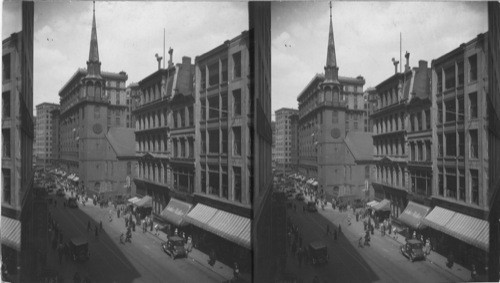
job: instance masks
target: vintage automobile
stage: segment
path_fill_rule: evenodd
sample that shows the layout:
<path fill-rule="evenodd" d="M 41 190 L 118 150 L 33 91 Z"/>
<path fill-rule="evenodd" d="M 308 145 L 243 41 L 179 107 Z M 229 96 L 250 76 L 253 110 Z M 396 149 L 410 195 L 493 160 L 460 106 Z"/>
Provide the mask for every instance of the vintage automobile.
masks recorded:
<path fill-rule="evenodd" d="M 178 257 L 187 257 L 187 253 L 185 247 L 184 239 L 180 237 L 176 236 L 169 236 L 167 241 L 166 242 L 162 242 L 162 247 L 165 253 L 169 254 L 174 260 Z"/>
<path fill-rule="evenodd" d="M 423 250 L 423 244 L 420 240 L 414 239 L 407 239 L 405 244 L 401 245 L 400 251 L 404 256 L 409 258 L 412 262 L 419 259 L 425 260 L 425 256 Z"/>
<path fill-rule="evenodd" d="M 68 202 L 68 207 L 74 208 L 78 208 L 77 199 L 76 197 L 69 197 L 68 201 L 67 204 Z"/>
<path fill-rule="evenodd" d="M 304 193 L 298 193 L 295 195 L 295 199 L 299 201 L 303 201 L 305 198 L 303 194 Z"/>
<path fill-rule="evenodd" d="M 314 265 L 328 262 L 328 249 L 326 245 L 323 241 L 314 241 L 316 242 L 311 242 L 308 246 L 307 250 L 308 254 L 308 258 L 309 258 L 311 263 Z"/>
<path fill-rule="evenodd" d="M 68 243 L 69 254 L 74 261 L 84 261 L 89 260 L 90 256 L 89 247 L 87 239 L 84 237 L 76 237 L 71 239 Z"/>
<path fill-rule="evenodd" d="M 312 212 L 317 212 L 317 208 L 315 202 L 313 201 L 309 201 L 307 204 L 306 209 L 307 211 Z"/>

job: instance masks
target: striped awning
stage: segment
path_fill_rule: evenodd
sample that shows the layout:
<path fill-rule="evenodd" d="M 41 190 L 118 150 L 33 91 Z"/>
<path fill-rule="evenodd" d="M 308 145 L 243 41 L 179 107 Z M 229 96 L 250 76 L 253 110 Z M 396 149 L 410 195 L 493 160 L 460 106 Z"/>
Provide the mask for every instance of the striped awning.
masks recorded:
<path fill-rule="evenodd" d="M 423 226 L 422 221 L 429 212 L 431 208 L 411 201 L 409 201 L 407 206 L 403 212 L 398 218 L 399 220 L 415 229 L 419 229 Z"/>
<path fill-rule="evenodd" d="M 489 223 L 484 220 L 466 215 L 436 206 L 423 220 L 424 224 L 436 230 L 440 231 L 460 240 L 485 251 L 489 251 Z"/>
<path fill-rule="evenodd" d="M 372 207 L 374 210 L 379 211 L 389 211 L 391 210 L 390 205 L 390 200 L 386 199 L 384 199 L 377 204 Z"/>
<path fill-rule="evenodd" d="M 18 251 L 21 251 L 21 222 L 17 220 L 3 216 L 1 218 L 1 228 L 0 232 L 1 236 L 1 244 L 8 246 Z"/>
<path fill-rule="evenodd" d="M 152 207 L 152 197 L 147 195 L 146 196 L 139 200 L 133 203 L 135 206 L 140 207 Z"/>
<path fill-rule="evenodd" d="M 160 217 L 173 224 L 177 226 L 183 226 L 184 224 L 188 224 L 184 221 L 184 216 L 188 213 L 192 206 L 191 204 L 178 200 L 174 198 L 171 198 L 168 204 L 165 208 L 160 214 Z"/>
<path fill-rule="evenodd" d="M 248 249 L 251 249 L 251 223 L 250 219 L 205 205 L 203 204 L 198 204 L 186 215 L 185 220 L 190 223 L 205 230 L 213 233 Z"/>

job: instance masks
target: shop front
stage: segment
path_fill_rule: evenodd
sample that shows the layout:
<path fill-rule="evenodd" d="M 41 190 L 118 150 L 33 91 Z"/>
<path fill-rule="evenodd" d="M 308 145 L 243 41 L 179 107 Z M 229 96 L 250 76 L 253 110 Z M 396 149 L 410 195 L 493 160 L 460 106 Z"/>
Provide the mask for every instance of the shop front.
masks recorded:
<path fill-rule="evenodd" d="M 455 261 L 460 264 L 469 269 L 474 264 L 479 271 L 484 271 L 487 263 L 487 256 L 489 249 L 489 223 L 487 221 L 437 206 L 423 219 L 422 223 L 430 228 L 430 234 L 431 244 L 434 250 L 440 254 L 447 257 L 452 254 Z"/>
<path fill-rule="evenodd" d="M 423 223 L 423 219 L 426 217 L 430 210 L 430 207 L 425 206 L 411 201 L 409 201 L 407 206 L 397 219 L 404 227 L 403 231 L 399 232 L 406 237 L 412 236 L 414 232 L 419 235 L 428 234 L 424 231 L 426 227 Z"/>
<path fill-rule="evenodd" d="M 237 262 L 243 272 L 251 272 L 252 261 L 251 244 L 251 222 L 249 218 L 244 217 L 205 205 L 198 203 L 184 218 L 185 221 L 193 225 L 193 241 L 196 247 L 207 254 L 215 253 L 217 259 L 229 266 L 233 266 L 234 262 Z"/>
<path fill-rule="evenodd" d="M 168 235 L 174 235 L 176 228 L 179 234 L 184 233 L 190 236 L 191 232 L 187 227 L 189 223 L 184 220 L 185 215 L 191 210 L 192 206 L 191 204 L 184 202 L 174 198 L 171 198 L 166 207 L 160 212 L 159 218 L 167 223 L 165 226 L 167 227 L 166 231 Z"/>
<path fill-rule="evenodd" d="M 379 228 L 377 224 L 382 222 L 385 220 L 390 218 L 391 212 L 391 201 L 387 199 L 383 199 L 383 200 L 379 202 L 379 203 L 372 206 L 373 214 L 375 220 L 376 226 L 376 228 Z"/>

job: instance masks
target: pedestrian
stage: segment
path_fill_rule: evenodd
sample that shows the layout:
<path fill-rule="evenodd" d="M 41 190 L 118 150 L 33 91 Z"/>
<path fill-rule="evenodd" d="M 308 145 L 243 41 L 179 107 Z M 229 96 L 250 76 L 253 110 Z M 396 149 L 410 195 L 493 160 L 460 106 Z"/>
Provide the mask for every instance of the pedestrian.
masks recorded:
<path fill-rule="evenodd" d="M 359 214 L 357 211 L 355 215 L 356 217 L 356 222 L 360 221 L 359 220 Z"/>
<path fill-rule="evenodd" d="M 146 233 L 147 229 L 147 225 L 145 220 L 142 225 L 143 229 L 143 233 Z"/>
<path fill-rule="evenodd" d="M 153 225 L 154 227 L 153 223 L 154 225 L 153 220 L 151 217 L 149 220 L 150 229 L 151 233 L 153 230 Z"/>

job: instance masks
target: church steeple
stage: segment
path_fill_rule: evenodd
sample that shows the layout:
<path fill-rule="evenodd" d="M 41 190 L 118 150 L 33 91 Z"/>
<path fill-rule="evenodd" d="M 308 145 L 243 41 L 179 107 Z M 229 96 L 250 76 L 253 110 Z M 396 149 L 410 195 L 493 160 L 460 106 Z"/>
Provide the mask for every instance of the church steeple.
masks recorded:
<path fill-rule="evenodd" d="M 332 16 L 332 5 L 330 1 L 330 18 L 329 35 L 327 51 L 327 57 L 325 69 L 325 82 L 331 82 L 338 83 L 338 69 L 336 59 L 335 47 L 333 31 Z"/>
<path fill-rule="evenodd" d="M 95 1 L 93 4 L 93 18 L 91 36 L 89 56 L 89 60 L 87 62 L 87 78 L 96 78 L 100 79 L 101 78 L 101 74 L 99 56 L 98 48 L 97 33 L 95 15 Z"/>

